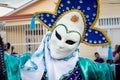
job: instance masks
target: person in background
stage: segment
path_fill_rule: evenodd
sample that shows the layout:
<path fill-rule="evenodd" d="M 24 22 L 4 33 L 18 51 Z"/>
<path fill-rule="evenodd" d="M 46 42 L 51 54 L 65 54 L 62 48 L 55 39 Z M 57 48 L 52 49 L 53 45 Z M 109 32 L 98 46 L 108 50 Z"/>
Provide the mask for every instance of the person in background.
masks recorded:
<path fill-rule="evenodd" d="M 117 52 L 116 52 L 119 45 L 115 45 L 114 51 L 112 52 L 113 56 L 114 58 L 115 56 Z"/>
<path fill-rule="evenodd" d="M 11 46 L 11 56 L 14 51 L 14 46 Z"/>
<path fill-rule="evenodd" d="M 14 46 L 11 46 L 11 55 L 15 57 L 19 57 L 18 53 L 14 52 Z"/>
<path fill-rule="evenodd" d="M 120 74 L 119 76 L 120 72 L 120 45 L 119 45 L 116 52 L 117 52 L 114 58 L 114 62 L 116 66 L 116 74 L 117 72 L 116 76 L 116 80 L 119 80 L 120 80 Z M 117 79 L 117 78 L 118 78 L 119 79 Z"/>
<path fill-rule="evenodd" d="M 116 54 L 114 60 L 115 65 L 116 64 L 120 64 L 120 44 L 117 49 Z"/>
<path fill-rule="evenodd" d="M 11 46 L 11 45 L 8 41 L 5 45 L 5 49 L 4 50 L 6 53 L 11 54 L 10 50 Z"/>
<path fill-rule="evenodd" d="M 94 54 L 96 59 L 94 61 L 99 63 L 103 63 L 105 61 L 101 58 L 100 57 L 100 56 L 98 52 L 94 52 L 96 53 Z"/>
<path fill-rule="evenodd" d="M 109 64 L 113 64 L 113 60 L 107 60 L 105 61 Z"/>

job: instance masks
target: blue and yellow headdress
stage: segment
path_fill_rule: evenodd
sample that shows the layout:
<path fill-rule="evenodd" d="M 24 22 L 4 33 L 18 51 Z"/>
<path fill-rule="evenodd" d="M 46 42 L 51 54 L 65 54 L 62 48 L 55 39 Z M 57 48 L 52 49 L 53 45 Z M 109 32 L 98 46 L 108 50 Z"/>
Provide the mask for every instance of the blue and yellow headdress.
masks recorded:
<path fill-rule="evenodd" d="M 46 28 L 51 31 L 55 28 L 56 22 L 63 16 L 64 16 L 65 13 L 75 10 L 79 12 L 80 12 L 83 17 L 85 26 L 84 31 L 81 42 L 82 42 L 89 45 L 94 46 L 104 46 L 110 44 L 111 44 L 111 42 L 108 37 L 107 35 L 102 29 L 95 27 L 95 25 L 99 17 L 100 9 L 100 0 L 59 0 L 57 4 L 56 2 L 57 5 L 54 12 L 50 13 L 52 12 L 44 12 L 46 11 L 40 12 L 36 12 L 34 16 L 33 17 L 33 21 L 36 16 L 38 20 L 43 23 Z"/>

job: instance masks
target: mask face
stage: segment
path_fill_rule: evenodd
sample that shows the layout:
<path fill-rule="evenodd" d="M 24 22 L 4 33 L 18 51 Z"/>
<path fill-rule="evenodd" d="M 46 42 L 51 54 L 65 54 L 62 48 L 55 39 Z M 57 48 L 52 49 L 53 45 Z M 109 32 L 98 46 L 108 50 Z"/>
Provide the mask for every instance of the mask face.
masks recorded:
<path fill-rule="evenodd" d="M 65 26 L 63 25 L 59 25 L 59 27 L 58 25 L 54 31 L 53 31 L 50 42 L 50 46 L 51 56 L 56 59 L 60 59 L 68 56 L 71 55 L 74 50 L 79 46 L 80 41 L 80 37 L 79 33 L 72 31 L 74 32 L 67 31 Z"/>
<path fill-rule="evenodd" d="M 61 59 L 69 56 L 72 55 L 72 54 L 78 47 L 80 43 L 81 38 L 84 28 L 84 25 L 80 25 L 83 27 L 83 29 L 81 29 L 82 31 L 75 26 L 74 23 L 70 23 L 72 22 L 68 20 L 64 20 L 64 18 L 62 19 L 56 24 L 56 28 L 53 30 L 49 44 L 50 50 L 50 54 L 52 58 L 57 59 Z"/>

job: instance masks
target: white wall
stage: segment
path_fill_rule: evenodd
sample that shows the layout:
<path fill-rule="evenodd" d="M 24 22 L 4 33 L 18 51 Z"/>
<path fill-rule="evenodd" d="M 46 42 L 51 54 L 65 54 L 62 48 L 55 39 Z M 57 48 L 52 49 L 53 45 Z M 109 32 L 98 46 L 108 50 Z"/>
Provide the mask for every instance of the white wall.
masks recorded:
<path fill-rule="evenodd" d="M 110 33 L 111 38 L 112 42 L 113 47 L 115 44 L 119 44 L 120 46 L 120 28 L 115 28 L 117 29 L 112 29 L 111 28 Z"/>

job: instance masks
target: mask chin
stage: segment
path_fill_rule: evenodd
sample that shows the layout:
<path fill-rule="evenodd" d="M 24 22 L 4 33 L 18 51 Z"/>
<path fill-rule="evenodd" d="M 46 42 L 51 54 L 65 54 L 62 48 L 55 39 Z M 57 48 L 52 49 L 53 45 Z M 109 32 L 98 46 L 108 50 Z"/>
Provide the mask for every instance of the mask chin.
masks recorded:
<path fill-rule="evenodd" d="M 52 58 L 57 59 L 61 59 L 66 58 L 72 55 L 74 51 L 75 50 L 70 50 L 68 49 L 67 51 L 63 49 L 57 49 L 52 45 L 51 44 L 53 43 L 50 43 L 51 47 L 50 45 L 50 54 Z"/>
<path fill-rule="evenodd" d="M 51 57 L 55 59 L 61 59 L 71 56 L 73 53 L 73 51 L 66 52 L 64 51 L 57 50 L 53 47 L 51 47 L 50 50 Z"/>

